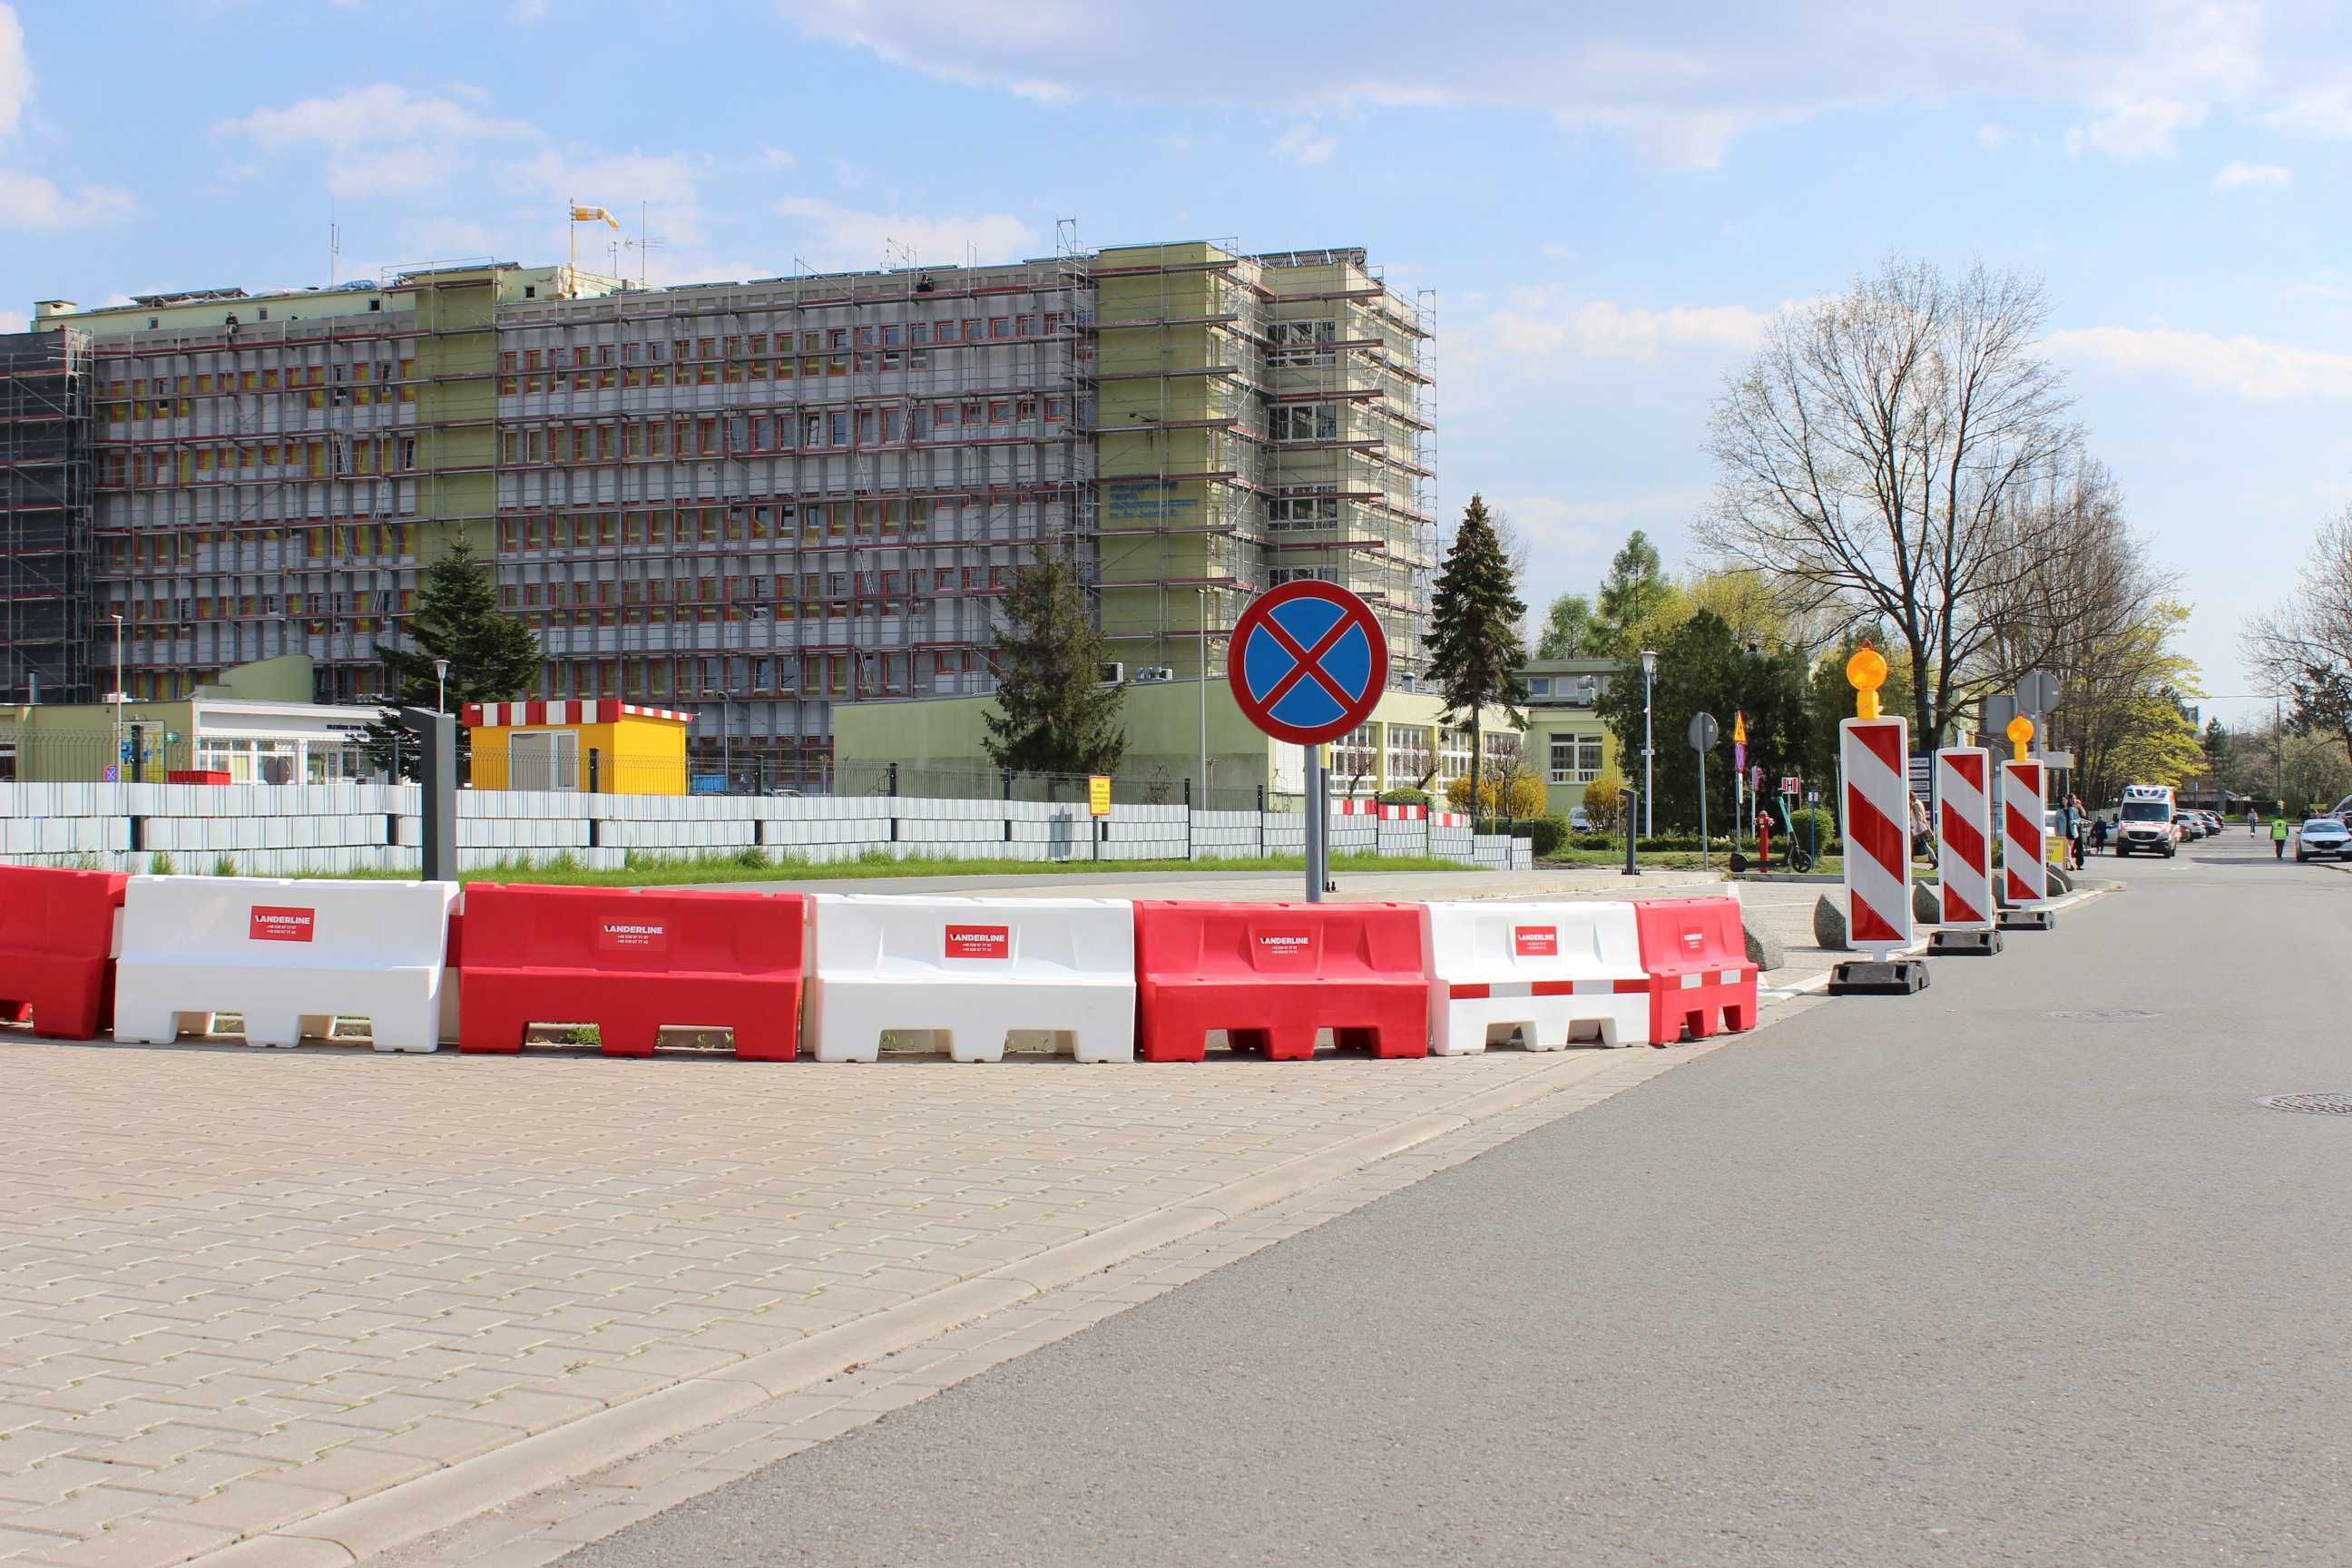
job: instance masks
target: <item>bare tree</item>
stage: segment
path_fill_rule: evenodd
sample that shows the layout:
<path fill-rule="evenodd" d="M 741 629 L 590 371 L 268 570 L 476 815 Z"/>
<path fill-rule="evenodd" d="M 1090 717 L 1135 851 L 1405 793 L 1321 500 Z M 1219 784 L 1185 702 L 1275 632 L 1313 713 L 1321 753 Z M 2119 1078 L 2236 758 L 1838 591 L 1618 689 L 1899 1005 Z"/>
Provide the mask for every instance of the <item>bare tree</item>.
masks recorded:
<path fill-rule="evenodd" d="M 2264 673 L 2293 703 L 2294 726 L 2299 731 L 2326 733 L 2352 752 L 2352 508 L 2320 527 L 2293 594 L 2281 606 L 2252 622 L 2241 639 L 2248 664 Z"/>
<path fill-rule="evenodd" d="M 2077 444 L 2058 372 L 2034 350 L 2047 310 L 2039 282 L 1978 266 L 1952 279 L 1929 264 L 1891 259 L 1841 296 L 1782 312 L 1750 365 L 1729 380 L 1714 413 L 1709 447 L 1720 470 L 1714 507 L 1699 524 L 1700 539 L 1731 563 L 1764 573 L 1787 587 L 1799 608 L 1839 605 L 1890 626 L 1910 668 L 1921 737 L 1937 736 L 1965 696 L 1968 679 L 1998 631 L 1992 609 L 2031 581 L 2051 557 L 2046 544 L 2018 517 L 2036 480 Z"/>

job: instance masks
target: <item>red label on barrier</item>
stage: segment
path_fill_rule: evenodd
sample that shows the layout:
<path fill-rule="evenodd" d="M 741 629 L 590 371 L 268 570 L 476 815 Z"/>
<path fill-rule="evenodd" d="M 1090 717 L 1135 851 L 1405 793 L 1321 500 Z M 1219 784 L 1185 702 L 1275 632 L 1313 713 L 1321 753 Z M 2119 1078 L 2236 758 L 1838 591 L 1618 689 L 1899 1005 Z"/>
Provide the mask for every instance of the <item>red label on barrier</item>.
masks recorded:
<path fill-rule="evenodd" d="M 1285 928 L 1278 930 L 1260 930 L 1253 934 L 1257 962 L 1281 963 L 1311 962 L 1314 954 L 1315 934 L 1311 928 Z"/>
<path fill-rule="evenodd" d="M 250 912 L 249 940 L 310 942 L 314 939 L 315 910 L 310 908 L 253 906 Z"/>
<path fill-rule="evenodd" d="M 1688 952 L 1696 953 L 1702 951 L 1704 946 L 1704 934 L 1696 931 L 1686 931 L 1682 933 L 1682 943 Z"/>
<path fill-rule="evenodd" d="M 1513 935 L 1516 954 L 1519 956 L 1557 957 L 1559 950 L 1557 928 L 1549 926 L 1514 927 Z"/>
<path fill-rule="evenodd" d="M 1008 959 L 1010 947 L 1009 926 L 948 925 L 945 929 L 944 952 L 947 958 L 997 960 Z"/>
<path fill-rule="evenodd" d="M 666 952 L 667 947 L 667 930 L 665 924 L 645 921 L 599 921 L 597 931 L 596 947 L 599 952 Z"/>

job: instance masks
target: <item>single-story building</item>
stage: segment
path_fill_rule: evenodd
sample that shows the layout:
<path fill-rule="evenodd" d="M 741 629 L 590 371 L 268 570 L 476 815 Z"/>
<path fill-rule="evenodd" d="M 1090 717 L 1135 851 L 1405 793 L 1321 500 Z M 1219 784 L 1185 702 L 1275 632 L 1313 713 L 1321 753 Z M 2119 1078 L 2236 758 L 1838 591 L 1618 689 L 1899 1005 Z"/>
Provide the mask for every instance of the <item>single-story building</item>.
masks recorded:
<path fill-rule="evenodd" d="M 364 751 L 364 732 L 378 715 L 377 709 L 314 703 L 311 659 L 298 655 L 237 667 L 178 700 L 0 707 L 0 778 L 37 782 L 167 782 L 173 774 L 203 775 L 201 782 L 303 784 L 358 781 L 377 775 Z"/>
<path fill-rule="evenodd" d="M 691 714 L 606 700 L 550 700 L 466 704 L 460 718 L 470 733 L 470 784 L 479 790 L 518 790 L 647 795 L 688 794 L 687 738 Z"/>

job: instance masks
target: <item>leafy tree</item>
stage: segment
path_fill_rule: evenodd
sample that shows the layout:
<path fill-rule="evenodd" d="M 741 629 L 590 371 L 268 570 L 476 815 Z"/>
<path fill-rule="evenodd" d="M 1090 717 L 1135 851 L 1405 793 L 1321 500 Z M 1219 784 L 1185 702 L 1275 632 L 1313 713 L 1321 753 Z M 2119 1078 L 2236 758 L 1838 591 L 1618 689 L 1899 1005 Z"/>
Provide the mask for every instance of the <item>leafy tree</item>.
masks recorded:
<path fill-rule="evenodd" d="M 1518 669 L 1524 654 L 1517 629 L 1527 609 L 1517 591 L 1516 575 L 1480 495 L 1473 494 L 1433 591 L 1428 652 L 1430 669 L 1446 703 L 1448 723 L 1468 723 L 1472 732 L 1470 786 L 1472 798 L 1484 798 L 1479 787 L 1484 745 L 1477 728 L 1486 707 L 1498 703 L 1517 711 L 1528 698 Z"/>
<path fill-rule="evenodd" d="M 1545 659 L 1572 658 L 1583 655 L 1595 621 L 1591 604 L 1583 595 L 1563 594 L 1552 600 L 1535 649 L 1535 658 Z"/>
<path fill-rule="evenodd" d="M 1512 759 L 1499 773 L 1486 775 L 1478 785 L 1477 816 L 1524 818 L 1542 815 L 1548 803 L 1548 793 L 1542 781 L 1521 760 Z M 1471 780 L 1458 777 L 1446 785 L 1447 803 L 1454 810 L 1471 811 Z"/>
<path fill-rule="evenodd" d="M 1661 824 L 1696 828 L 1699 814 L 1696 757 L 1686 742 L 1687 727 L 1695 713 L 1706 711 L 1717 719 L 1721 738 L 1707 758 L 1707 816 L 1710 828 L 1729 828 L 1734 792 L 1731 740 L 1735 714 L 1746 716 L 1748 759 L 1772 775 L 1798 769 L 1811 744 L 1805 659 L 1793 650 L 1750 654 L 1737 641 L 1722 618 L 1704 608 L 1693 614 L 1663 640 L 1653 699 L 1656 752 L 1655 817 Z M 1600 709 L 1616 735 L 1628 770 L 1639 770 L 1643 725 L 1642 677 L 1638 665 L 1629 663 L 1611 684 Z"/>
<path fill-rule="evenodd" d="M 1597 778 L 1587 784 L 1580 803 L 1596 832 L 1613 833 L 1624 806 L 1624 779 L 1612 763 Z"/>
<path fill-rule="evenodd" d="M 984 715 L 983 748 L 998 767 L 1008 771 L 1053 774 L 1110 773 L 1126 752 L 1122 690 L 1098 680 L 1108 647 L 1093 624 L 1076 558 L 1040 544 L 1033 562 L 1020 569 L 1002 603 L 1007 624 L 994 637 L 1000 662 L 994 709 Z"/>
<path fill-rule="evenodd" d="M 380 649 L 386 674 L 386 710 L 367 732 L 367 752 L 373 765 L 412 779 L 418 777 L 422 761 L 413 739 L 397 724 L 393 710 L 401 707 L 433 708 L 443 690 L 435 661 L 446 659 L 446 709 L 455 715 L 467 703 L 509 701 L 520 698 L 539 682 L 543 662 L 535 632 L 499 608 L 494 574 L 461 535 L 449 552 L 423 573 L 415 605 L 404 626 L 410 647 Z M 467 731 L 458 727 L 460 754 L 467 751 Z"/>

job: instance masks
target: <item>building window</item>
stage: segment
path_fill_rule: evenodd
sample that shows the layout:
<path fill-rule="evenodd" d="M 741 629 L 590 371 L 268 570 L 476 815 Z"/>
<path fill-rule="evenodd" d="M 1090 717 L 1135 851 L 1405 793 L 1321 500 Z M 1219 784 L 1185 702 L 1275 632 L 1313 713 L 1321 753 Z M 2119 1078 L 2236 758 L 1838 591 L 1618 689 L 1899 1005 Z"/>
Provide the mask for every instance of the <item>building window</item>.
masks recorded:
<path fill-rule="evenodd" d="M 1278 406 L 1273 412 L 1273 435 L 1276 441 L 1333 440 L 1339 437 L 1337 405 L 1330 403 Z"/>
<path fill-rule="evenodd" d="M 1271 531 L 1290 531 L 1333 527 L 1338 523 L 1339 502 L 1335 497 L 1280 497 L 1269 502 L 1268 526 Z"/>
<path fill-rule="evenodd" d="M 1330 365 L 1335 360 L 1336 321 L 1330 319 L 1309 321 L 1278 321 L 1272 324 L 1269 336 L 1274 349 L 1270 361 L 1274 366 Z"/>

